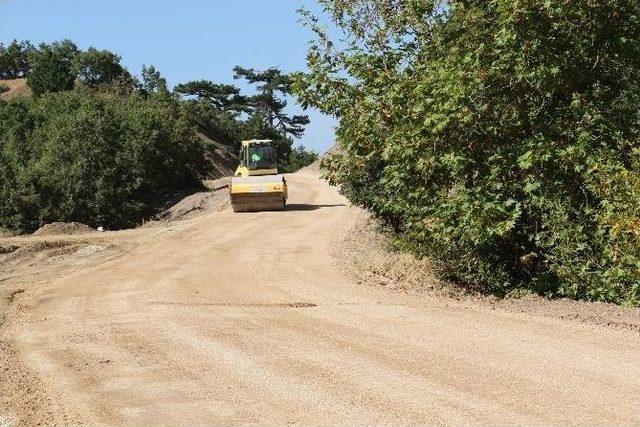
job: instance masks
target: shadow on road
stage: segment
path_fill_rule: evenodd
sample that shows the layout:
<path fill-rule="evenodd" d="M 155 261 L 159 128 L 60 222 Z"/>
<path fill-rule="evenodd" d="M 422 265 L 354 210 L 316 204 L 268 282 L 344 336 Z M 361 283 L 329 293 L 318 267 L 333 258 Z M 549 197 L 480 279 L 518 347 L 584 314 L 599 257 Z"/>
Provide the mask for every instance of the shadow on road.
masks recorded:
<path fill-rule="evenodd" d="M 324 208 L 339 207 L 343 207 L 347 205 L 343 204 L 290 204 L 286 204 L 286 211 L 307 211 L 320 209 Z"/>

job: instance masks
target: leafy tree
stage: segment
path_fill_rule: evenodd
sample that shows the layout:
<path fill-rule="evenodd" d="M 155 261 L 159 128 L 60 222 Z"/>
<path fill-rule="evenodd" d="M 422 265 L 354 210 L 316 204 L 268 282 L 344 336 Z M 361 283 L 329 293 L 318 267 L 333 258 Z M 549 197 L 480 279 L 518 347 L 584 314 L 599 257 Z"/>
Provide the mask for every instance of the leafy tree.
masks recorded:
<path fill-rule="evenodd" d="M 49 45 L 43 44 L 40 45 L 38 50 L 42 50 L 46 48 L 50 49 L 58 56 L 68 63 L 72 63 L 74 58 L 80 52 L 76 45 L 71 40 L 66 39 L 53 43 Z"/>
<path fill-rule="evenodd" d="M 121 57 L 111 52 L 104 50 L 98 50 L 91 47 L 86 51 L 79 52 L 74 58 L 72 68 L 73 72 L 79 80 L 88 85 L 110 84 L 115 82 L 127 72 L 120 64 Z"/>
<path fill-rule="evenodd" d="M 211 139 L 227 145 L 235 151 L 239 143 L 242 124 L 238 117 L 239 113 L 248 111 L 247 98 L 240 94 L 240 89 L 231 85 L 214 83 L 210 81 L 201 80 L 178 84 L 174 89 L 174 93 L 187 98 L 185 102 L 186 109 L 193 121 L 197 123 L 200 130 Z"/>
<path fill-rule="evenodd" d="M 143 65 L 141 73 L 142 75 L 141 90 L 143 94 L 148 95 L 153 95 L 158 94 L 164 96 L 168 96 L 169 92 L 167 86 L 167 81 L 161 74 L 153 65 L 147 66 Z"/>
<path fill-rule="evenodd" d="M 39 95 L 49 92 L 55 92 L 67 90 L 73 88 L 75 77 L 72 68 L 72 64 L 75 57 L 78 53 L 77 47 L 71 41 L 65 40 L 50 45 L 42 44 L 34 58 L 32 69 L 27 78 L 27 83 L 35 95 Z"/>
<path fill-rule="evenodd" d="M 279 167 L 285 170 L 291 170 L 289 163 L 291 152 L 292 138 L 301 137 L 304 132 L 304 127 L 310 122 L 306 115 L 289 115 L 285 110 L 288 104 L 286 97 L 291 94 L 292 82 L 291 76 L 276 68 L 272 68 L 262 71 L 235 66 L 234 71 L 236 79 L 244 78 L 248 83 L 256 85 L 257 94 L 249 97 L 248 101 L 252 111 L 245 125 L 244 134 L 248 138 L 253 138 L 257 136 L 273 140 L 276 148 L 279 161 Z"/>
<path fill-rule="evenodd" d="M 307 24 L 317 35 L 308 52 L 309 73 L 297 77 L 295 88 L 302 102 L 339 117 L 337 137 L 346 154 L 329 160 L 330 176 L 352 200 L 373 210 L 419 253 L 436 259 L 444 276 L 482 290 L 503 294 L 519 287 L 550 295 L 640 305 L 640 142 L 640 78 L 640 3 L 628 0 L 608 0 L 597 2 L 516 2 L 504 0 L 452 0 L 444 8 L 440 1 L 320 0 L 332 21 L 345 35 L 339 44 L 331 38 L 315 16 L 303 11 Z"/>
<path fill-rule="evenodd" d="M 17 40 L 14 40 L 7 46 L 0 44 L 0 78 L 6 79 L 21 78 L 27 75 L 31 68 L 31 63 L 35 50 L 34 46 L 27 41 L 18 42 Z"/>
<path fill-rule="evenodd" d="M 236 114 L 220 110 L 212 106 L 212 104 L 204 100 L 189 100 L 184 103 L 185 109 L 193 121 L 198 125 L 198 129 L 207 136 L 212 139 L 228 146 L 235 152 L 241 139 L 241 134 L 244 123 L 237 118 Z"/>

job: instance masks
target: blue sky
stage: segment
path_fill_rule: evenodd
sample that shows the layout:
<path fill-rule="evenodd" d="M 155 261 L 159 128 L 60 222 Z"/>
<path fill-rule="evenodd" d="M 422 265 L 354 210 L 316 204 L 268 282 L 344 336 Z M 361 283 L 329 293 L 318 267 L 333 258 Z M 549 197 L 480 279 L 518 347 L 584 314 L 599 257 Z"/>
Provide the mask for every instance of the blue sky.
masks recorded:
<path fill-rule="evenodd" d="M 122 62 L 132 73 L 139 74 L 142 64 L 155 65 L 171 84 L 198 79 L 206 79 L 222 82 L 233 82 L 232 66 L 239 65 L 261 69 L 276 65 L 286 71 L 301 70 L 305 68 L 306 47 L 310 36 L 309 32 L 299 24 L 296 9 L 303 6 L 316 11 L 320 10 L 314 0 L 128 0 L 95 1 L 63 0 L 0 0 L 0 40 L 5 44 L 14 39 L 29 40 L 34 43 L 47 42 L 68 38 L 84 49 L 90 46 L 111 50 L 122 56 Z M 306 110 L 312 121 L 300 142 L 320 152 L 330 147 L 334 138 L 333 128 L 335 120 L 313 110 Z M 291 111 L 298 112 L 297 107 L 292 106 Z"/>

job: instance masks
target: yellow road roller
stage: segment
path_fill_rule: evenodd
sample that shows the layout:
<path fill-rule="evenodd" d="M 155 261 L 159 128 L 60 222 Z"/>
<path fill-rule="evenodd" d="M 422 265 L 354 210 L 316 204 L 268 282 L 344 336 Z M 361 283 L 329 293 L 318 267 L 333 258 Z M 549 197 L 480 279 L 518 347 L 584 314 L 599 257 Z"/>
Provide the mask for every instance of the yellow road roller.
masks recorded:
<path fill-rule="evenodd" d="M 260 211 L 267 210 L 281 210 L 285 209 L 287 197 L 287 184 L 284 176 L 278 173 L 276 150 L 272 140 L 254 140 L 241 141 L 240 162 L 230 183 L 229 188 L 230 200 L 232 208 L 235 212 Z"/>

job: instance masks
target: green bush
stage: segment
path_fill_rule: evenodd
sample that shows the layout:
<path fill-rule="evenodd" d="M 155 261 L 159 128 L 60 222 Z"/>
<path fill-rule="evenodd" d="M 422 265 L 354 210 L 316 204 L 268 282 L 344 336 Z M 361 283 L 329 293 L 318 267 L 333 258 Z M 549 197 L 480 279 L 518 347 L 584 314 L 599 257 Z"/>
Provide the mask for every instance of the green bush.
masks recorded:
<path fill-rule="evenodd" d="M 30 70 L 27 75 L 27 84 L 35 95 L 40 95 L 49 92 L 58 92 L 72 89 L 74 85 L 75 75 L 72 68 L 74 59 L 79 52 L 75 44 L 67 40 L 49 45 L 41 44 L 34 55 Z"/>
<path fill-rule="evenodd" d="M 45 223 L 53 221 L 79 221 L 94 226 L 120 228 L 136 225 L 153 213 L 153 205 L 161 194 L 173 189 L 198 186 L 203 162 L 203 149 L 179 103 L 173 99 L 137 96 L 119 97 L 95 94 L 88 90 L 75 90 L 58 93 L 48 93 L 34 99 L 14 99 L 0 106 L 0 226 L 23 232 L 31 231 Z"/>
<path fill-rule="evenodd" d="M 346 44 L 334 43 L 312 16 L 307 22 L 319 36 L 308 54 L 310 73 L 298 77 L 296 89 L 302 100 L 340 118 L 336 136 L 347 154 L 329 161 L 330 177 L 354 202 L 369 208 L 386 221 L 419 253 L 436 259 L 444 276 L 478 289 L 503 294 L 517 288 L 533 289 L 540 294 L 639 305 L 640 301 L 640 23 L 640 3 L 629 0 L 590 2 L 449 1 L 444 8 L 437 2 L 391 2 L 380 0 L 323 0 L 323 4 L 336 25 L 346 33 Z"/>

